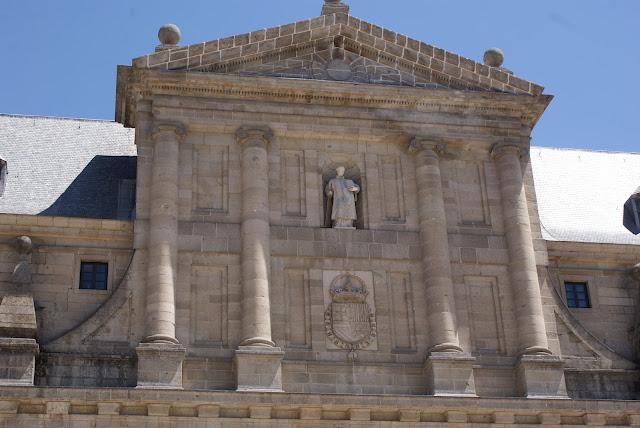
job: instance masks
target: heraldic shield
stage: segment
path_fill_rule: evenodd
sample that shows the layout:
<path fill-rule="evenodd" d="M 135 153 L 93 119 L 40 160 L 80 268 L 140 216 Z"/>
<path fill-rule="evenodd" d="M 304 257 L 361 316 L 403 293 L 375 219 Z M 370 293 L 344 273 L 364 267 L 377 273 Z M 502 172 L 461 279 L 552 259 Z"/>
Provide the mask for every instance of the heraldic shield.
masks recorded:
<path fill-rule="evenodd" d="M 376 324 L 374 315 L 366 300 L 368 292 L 363 281 L 354 275 L 344 274 L 335 278 L 330 287 L 331 303 L 325 313 L 325 326 L 328 335 L 339 348 L 351 350 L 366 348 L 376 336 Z"/>

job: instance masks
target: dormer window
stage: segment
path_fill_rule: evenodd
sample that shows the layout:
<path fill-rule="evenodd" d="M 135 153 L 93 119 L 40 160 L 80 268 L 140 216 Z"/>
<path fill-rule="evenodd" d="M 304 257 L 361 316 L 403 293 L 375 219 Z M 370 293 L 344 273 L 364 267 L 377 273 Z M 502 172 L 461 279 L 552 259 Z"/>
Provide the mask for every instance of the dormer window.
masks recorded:
<path fill-rule="evenodd" d="M 4 159 L 0 159 L 0 197 L 3 195 L 6 183 L 7 171 L 7 163 Z"/>
<path fill-rule="evenodd" d="M 631 196 L 626 202 L 624 206 L 624 212 L 623 223 L 626 228 L 631 232 L 636 235 L 640 234 L 640 186 Z"/>

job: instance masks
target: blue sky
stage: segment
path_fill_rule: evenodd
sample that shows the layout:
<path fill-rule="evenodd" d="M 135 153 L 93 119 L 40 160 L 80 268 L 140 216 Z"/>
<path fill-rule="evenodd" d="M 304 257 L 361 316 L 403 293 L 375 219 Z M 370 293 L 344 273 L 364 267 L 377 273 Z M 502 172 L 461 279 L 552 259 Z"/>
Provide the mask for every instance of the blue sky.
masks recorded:
<path fill-rule="evenodd" d="M 348 0 L 353 15 L 476 60 L 481 60 L 484 48 L 496 46 L 505 50 L 505 65 L 517 75 L 545 86 L 546 92 L 556 97 L 535 130 L 533 145 L 639 152 L 640 92 L 637 76 L 640 70 L 640 0 Z M 7 113 L 113 119 L 116 64 L 129 64 L 132 58 L 152 51 L 157 43 L 157 29 L 162 23 L 173 22 L 180 26 L 183 36 L 181 44 L 189 44 L 294 21 L 318 15 L 323 0 L 186 0 L 180 1 L 152 0 L 2 0 L 0 11 L 0 36 L 3 62 L 0 68 L 0 112 Z"/>

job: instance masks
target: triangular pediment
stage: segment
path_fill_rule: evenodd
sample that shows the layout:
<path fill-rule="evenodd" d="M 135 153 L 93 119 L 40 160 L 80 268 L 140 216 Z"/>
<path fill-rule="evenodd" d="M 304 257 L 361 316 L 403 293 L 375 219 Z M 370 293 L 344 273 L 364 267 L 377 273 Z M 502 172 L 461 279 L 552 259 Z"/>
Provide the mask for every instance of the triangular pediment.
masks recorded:
<path fill-rule="evenodd" d="M 361 83 L 445 88 L 480 91 L 495 91 L 522 94 L 540 95 L 543 91 L 543 87 L 519 78 L 505 69 L 488 66 L 446 51 L 343 13 L 334 13 L 315 18 L 202 43 L 160 51 L 134 59 L 133 66 L 137 68 L 190 71 L 354 82 Z"/>

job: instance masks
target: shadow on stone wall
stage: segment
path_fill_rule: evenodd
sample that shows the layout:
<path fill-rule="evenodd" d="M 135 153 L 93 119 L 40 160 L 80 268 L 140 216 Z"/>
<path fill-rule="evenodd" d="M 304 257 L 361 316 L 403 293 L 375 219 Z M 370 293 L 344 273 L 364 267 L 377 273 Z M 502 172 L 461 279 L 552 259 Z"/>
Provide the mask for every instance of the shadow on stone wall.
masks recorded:
<path fill-rule="evenodd" d="M 38 215 L 127 220 L 132 218 L 135 206 L 136 156 L 95 156 L 84 169 L 50 207 L 43 211 Z"/>

